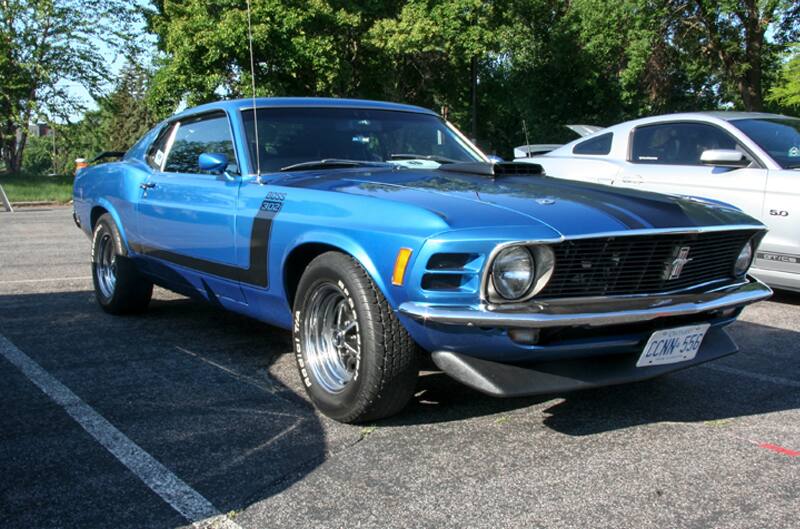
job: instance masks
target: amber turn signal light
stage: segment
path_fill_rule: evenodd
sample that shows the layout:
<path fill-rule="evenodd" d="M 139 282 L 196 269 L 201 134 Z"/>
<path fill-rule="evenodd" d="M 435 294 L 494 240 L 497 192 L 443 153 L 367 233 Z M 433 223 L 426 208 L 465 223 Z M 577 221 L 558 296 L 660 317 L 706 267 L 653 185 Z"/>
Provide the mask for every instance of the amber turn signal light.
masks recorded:
<path fill-rule="evenodd" d="M 405 272 L 412 253 L 411 248 L 401 248 L 398 253 L 396 259 L 392 277 L 392 284 L 396 286 L 402 286 L 404 281 Z"/>

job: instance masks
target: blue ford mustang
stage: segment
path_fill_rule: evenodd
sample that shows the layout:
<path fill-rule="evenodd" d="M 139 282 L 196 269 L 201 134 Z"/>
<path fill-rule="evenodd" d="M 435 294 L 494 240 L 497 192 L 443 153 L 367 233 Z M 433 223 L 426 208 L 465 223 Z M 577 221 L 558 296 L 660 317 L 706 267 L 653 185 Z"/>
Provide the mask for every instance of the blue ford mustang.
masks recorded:
<path fill-rule="evenodd" d="M 769 297 L 771 290 L 746 274 L 765 227 L 733 207 L 545 177 L 535 164 L 491 163 L 472 143 L 435 113 L 413 106 L 354 100 L 272 98 L 221 102 L 190 109 L 157 125 L 117 162 L 91 166 L 77 174 L 74 190 L 75 221 L 92 240 L 92 268 L 97 301 L 105 311 L 116 314 L 144 311 L 156 284 L 293 331 L 297 368 L 312 401 L 326 414 L 345 423 L 372 420 L 398 412 L 412 396 L 420 363 L 426 354 L 449 376 L 490 395 L 515 396 L 557 392 L 646 379 L 733 353 L 737 349 L 725 330 L 745 305 Z"/>

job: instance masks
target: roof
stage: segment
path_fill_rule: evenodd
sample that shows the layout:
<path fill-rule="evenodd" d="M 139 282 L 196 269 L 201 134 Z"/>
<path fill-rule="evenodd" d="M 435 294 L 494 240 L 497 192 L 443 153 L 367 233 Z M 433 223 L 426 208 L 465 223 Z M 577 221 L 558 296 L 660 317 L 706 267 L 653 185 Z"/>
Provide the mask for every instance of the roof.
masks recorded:
<path fill-rule="evenodd" d="M 679 120 L 696 120 L 700 119 L 729 121 L 733 121 L 745 119 L 798 119 L 788 116 L 768 113 L 752 112 L 730 111 L 701 111 L 697 112 L 690 112 L 678 113 L 644 117 L 618 124 L 619 125 L 638 125 L 646 123 L 655 123 Z"/>
<path fill-rule="evenodd" d="M 410 105 L 389 102 L 355 99 L 334 98 L 277 97 L 255 98 L 255 107 L 277 107 L 316 108 L 352 108 L 409 112 L 437 115 L 435 112 L 421 107 Z M 254 106 L 254 100 L 250 98 L 244 99 L 225 100 L 209 103 L 188 109 L 176 115 L 183 116 L 214 110 L 226 110 L 230 112 Z"/>
<path fill-rule="evenodd" d="M 688 113 L 691 114 L 697 114 L 709 116 L 728 121 L 743 119 L 759 119 L 782 118 L 792 118 L 789 116 L 769 113 L 757 112 L 727 111 L 703 111 L 705 112 Z"/>

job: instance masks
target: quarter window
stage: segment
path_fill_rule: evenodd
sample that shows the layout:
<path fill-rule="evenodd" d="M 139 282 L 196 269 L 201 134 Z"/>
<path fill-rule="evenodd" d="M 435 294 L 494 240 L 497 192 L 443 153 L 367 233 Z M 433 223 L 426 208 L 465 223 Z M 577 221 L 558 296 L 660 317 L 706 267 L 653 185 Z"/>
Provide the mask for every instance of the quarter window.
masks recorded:
<path fill-rule="evenodd" d="M 584 155 L 605 155 L 609 154 L 612 146 L 613 133 L 609 132 L 593 138 L 589 139 L 577 144 L 573 149 L 573 154 Z"/>
<path fill-rule="evenodd" d="M 165 155 L 165 146 L 174 125 L 170 125 L 164 126 L 157 136 L 155 140 L 148 149 L 146 156 L 146 162 L 152 169 L 160 170 L 164 161 L 163 158 Z"/>
<path fill-rule="evenodd" d="M 178 128 L 164 168 L 165 172 L 202 174 L 198 162 L 199 155 L 203 153 L 225 154 L 230 162 L 228 168 L 228 172 L 238 172 L 233 144 L 227 116 L 223 114 L 215 114 L 210 116 L 182 121 L 178 124 Z"/>
<path fill-rule="evenodd" d="M 714 149 L 735 149 L 742 150 L 733 138 L 725 132 L 711 125 L 700 123 L 668 123 L 638 127 L 634 130 L 631 157 L 632 163 L 671 165 L 681 165 L 698 166 L 703 165 L 700 160 L 701 155 L 705 150 Z"/>

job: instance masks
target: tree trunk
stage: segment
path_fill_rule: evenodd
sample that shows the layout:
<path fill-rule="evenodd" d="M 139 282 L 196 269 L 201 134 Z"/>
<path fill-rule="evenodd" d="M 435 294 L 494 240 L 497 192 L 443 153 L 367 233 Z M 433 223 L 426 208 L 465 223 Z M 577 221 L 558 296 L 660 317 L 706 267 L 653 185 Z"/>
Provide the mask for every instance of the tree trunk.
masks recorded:
<path fill-rule="evenodd" d="M 6 172 L 13 174 L 19 173 L 22 167 L 23 152 L 27 142 L 27 131 L 22 130 L 19 137 L 19 142 L 16 134 L 7 134 L 2 140 L 2 145 L 0 145 L 0 151 L 2 151 L 2 161 L 5 167 Z"/>
<path fill-rule="evenodd" d="M 746 110 L 751 111 L 763 111 L 762 77 L 763 47 L 766 27 L 762 27 L 761 14 L 754 5 L 749 12 L 745 29 L 745 55 L 748 65 L 743 77 L 739 84 L 741 96 Z"/>
<path fill-rule="evenodd" d="M 6 172 L 15 173 L 15 167 L 16 149 L 17 143 L 15 129 L 6 127 L 6 129 L 2 131 L 2 135 L 0 138 L 0 154 L 2 154 L 2 158 L 1 160 Z"/>
<path fill-rule="evenodd" d="M 28 130 L 23 129 L 18 143 L 14 146 L 15 148 L 11 150 L 11 162 L 9 166 L 12 173 L 20 173 L 22 168 L 23 154 L 27 142 Z"/>
<path fill-rule="evenodd" d="M 761 76 L 760 71 L 757 74 L 749 72 L 739 80 L 738 86 L 745 110 L 750 111 L 759 112 L 763 110 L 763 99 L 761 87 Z"/>

